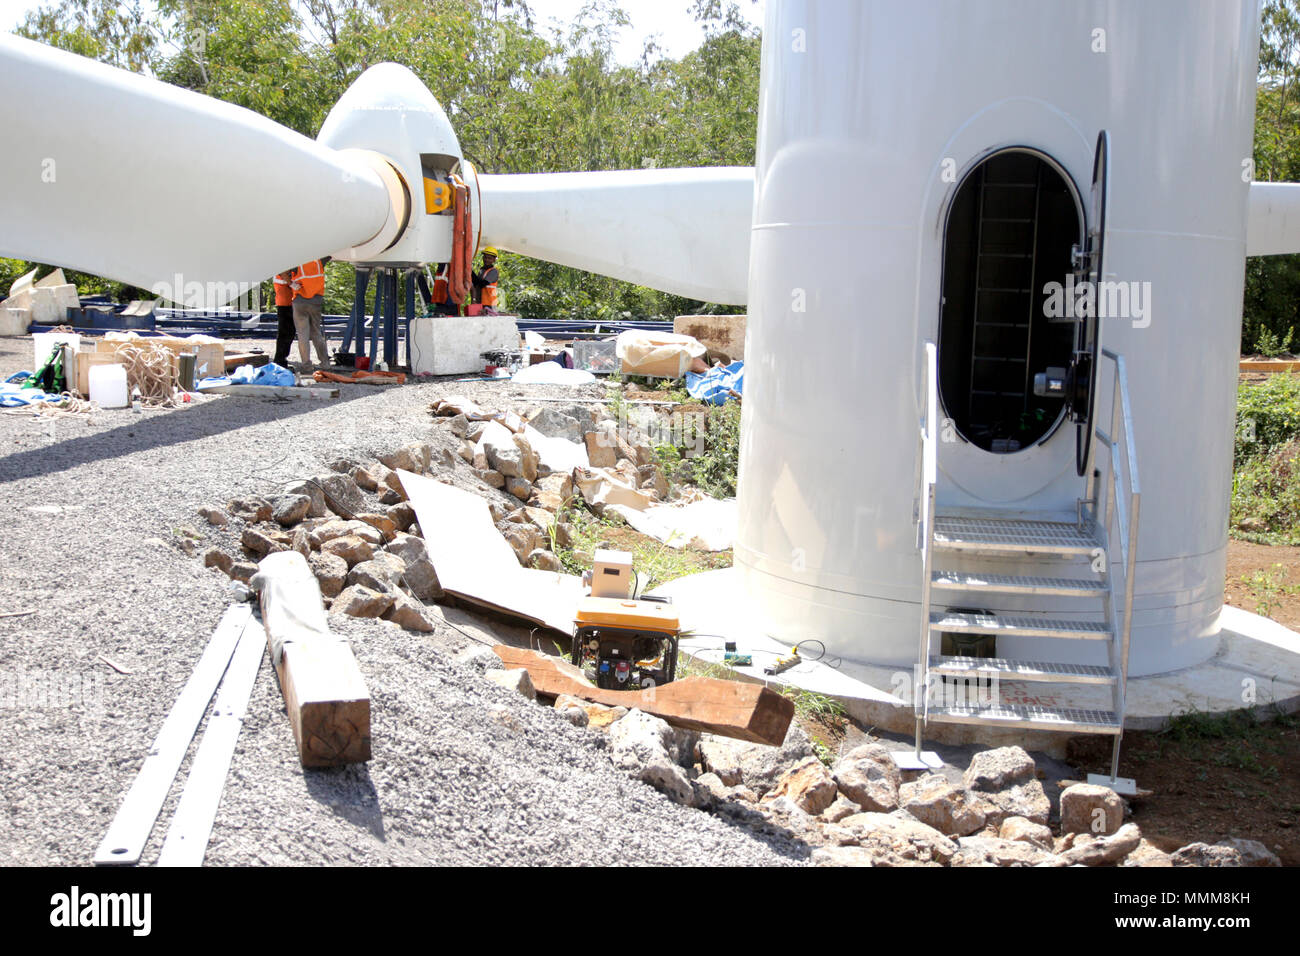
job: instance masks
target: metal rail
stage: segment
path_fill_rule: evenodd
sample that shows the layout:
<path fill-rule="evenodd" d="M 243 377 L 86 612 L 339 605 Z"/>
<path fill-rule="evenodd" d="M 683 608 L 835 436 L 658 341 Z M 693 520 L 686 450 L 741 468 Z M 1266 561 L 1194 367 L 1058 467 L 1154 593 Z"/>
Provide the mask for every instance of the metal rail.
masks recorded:
<path fill-rule="evenodd" d="M 1116 779 L 1125 713 L 1127 677 L 1133 608 L 1134 581 L 1141 497 L 1141 489 L 1134 434 L 1132 409 L 1124 356 L 1104 348 L 1100 354 L 1114 363 L 1110 426 L 1108 430 L 1095 426 L 1094 434 L 1098 447 L 1107 451 L 1106 476 L 1092 495 L 1106 548 L 1105 569 L 1110 585 L 1106 610 L 1108 620 L 1119 640 L 1111 645 L 1111 665 L 1117 677 L 1114 687 L 1114 712 L 1121 728 L 1113 743 L 1111 778 Z M 1122 609 L 1117 603 L 1117 590 L 1111 577 L 1111 542 L 1118 542 L 1120 561 L 1124 576 L 1124 592 Z M 1096 490 L 1105 493 L 1104 518 L 1101 501 L 1097 497 Z M 1094 469 L 1089 481 L 1095 484 L 1099 473 Z"/>

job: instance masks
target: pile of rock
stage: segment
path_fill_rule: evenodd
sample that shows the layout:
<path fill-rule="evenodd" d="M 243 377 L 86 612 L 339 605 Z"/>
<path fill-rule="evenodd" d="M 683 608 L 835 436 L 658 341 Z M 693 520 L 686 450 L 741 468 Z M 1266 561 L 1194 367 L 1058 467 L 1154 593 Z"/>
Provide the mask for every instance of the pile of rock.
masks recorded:
<path fill-rule="evenodd" d="M 641 430 L 617 424 L 602 406 L 567 405 L 535 408 L 525 418 L 511 411 L 490 411 L 463 397 L 449 397 L 429 405 L 434 418 L 446 420 L 453 435 L 460 439 L 459 456 L 487 488 L 498 490 L 516 499 L 519 507 L 508 512 L 511 524 L 526 526 L 524 531 L 501 526 L 501 517 L 494 515 L 523 565 L 548 568 L 553 557 L 535 554 L 546 550 L 557 518 L 574 499 L 579 497 L 598 514 L 609 501 L 630 502 L 639 508 L 668 498 L 671 489 L 667 478 L 657 464 L 649 436 Z M 568 536 L 572 529 L 564 528 L 560 534 Z"/>
<path fill-rule="evenodd" d="M 398 469 L 424 474 L 431 468 L 432 449 L 426 442 L 414 442 L 368 465 L 344 459 L 330 464 L 331 472 L 289 485 L 277 496 L 235 498 L 221 508 L 209 506 L 198 510 L 211 526 L 225 528 L 237 537 L 239 551 L 233 553 L 214 547 L 204 553 L 204 563 L 246 584 L 257 570 L 257 561 L 274 551 L 297 550 L 308 559 L 330 612 L 389 620 L 413 631 L 433 631 L 433 624 L 423 604 L 444 596 L 427 553 L 420 528 L 396 473 Z"/>

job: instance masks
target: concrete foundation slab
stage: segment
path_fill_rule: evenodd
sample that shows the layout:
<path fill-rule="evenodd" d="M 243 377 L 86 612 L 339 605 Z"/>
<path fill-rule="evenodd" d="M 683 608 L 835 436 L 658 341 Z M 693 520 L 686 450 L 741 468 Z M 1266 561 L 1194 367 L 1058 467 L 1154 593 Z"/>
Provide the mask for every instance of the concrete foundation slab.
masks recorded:
<path fill-rule="evenodd" d="M 672 596 L 684 629 L 694 633 L 680 643 L 684 652 L 703 661 L 722 662 L 724 642 L 735 641 L 738 653 L 753 655 L 753 666 L 734 668 L 739 679 L 792 686 L 838 698 L 850 716 L 862 724 L 901 734 L 913 734 L 915 725 L 911 699 L 915 678 L 911 670 L 890 666 L 842 668 L 836 659 L 809 660 L 776 676 L 763 675 L 762 668 L 790 648 L 766 634 L 762 621 L 756 619 L 734 568 L 692 575 L 661 586 L 652 593 Z M 1249 709 L 1265 714 L 1300 712 L 1300 635 L 1272 620 L 1229 606 L 1221 611 L 1219 649 L 1208 661 L 1180 670 L 1128 680 L 1126 730 L 1157 730 L 1166 725 L 1170 717 L 1195 711 L 1210 714 Z M 1067 733 L 930 723 L 923 734 L 927 742 L 957 745 L 975 743 L 991 746 L 1018 745 L 1058 757 L 1063 756 Z M 1000 702 L 1111 709 L 1110 688 L 1079 685 L 1057 685 L 1003 680 L 995 691 Z M 806 657 L 814 657 L 817 646 L 805 644 L 801 649 Z"/>
<path fill-rule="evenodd" d="M 482 353 L 497 350 L 518 350 L 522 348 L 515 316 L 436 316 L 415 318 L 411 324 L 411 366 L 414 374 L 448 375 L 481 372 L 485 364 Z"/>

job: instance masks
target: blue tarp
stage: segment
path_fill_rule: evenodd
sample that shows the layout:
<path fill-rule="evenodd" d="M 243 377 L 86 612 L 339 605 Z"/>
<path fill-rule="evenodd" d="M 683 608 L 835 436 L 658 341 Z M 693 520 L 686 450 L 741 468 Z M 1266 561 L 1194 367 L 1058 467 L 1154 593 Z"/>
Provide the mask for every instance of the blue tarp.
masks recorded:
<path fill-rule="evenodd" d="M 13 384 L 0 384 L 0 407 L 10 408 L 20 407 L 39 402 L 60 402 L 64 400 L 64 395 L 48 394 L 37 388 L 22 388 Z"/>
<path fill-rule="evenodd" d="M 686 387 L 689 396 L 713 405 L 722 405 L 732 396 L 729 392 L 743 393 L 744 361 L 737 361 L 725 367 L 715 367 L 703 374 L 691 372 L 686 372 Z"/>
<path fill-rule="evenodd" d="M 241 366 L 233 375 L 226 377 L 210 377 L 202 380 L 196 385 L 200 390 L 215 387 L 233 384 L 246 384 L 262 386 L 293 386 L 297 384 L 295 372 L 271 361 L 255 370 L 250 366 Z"/>

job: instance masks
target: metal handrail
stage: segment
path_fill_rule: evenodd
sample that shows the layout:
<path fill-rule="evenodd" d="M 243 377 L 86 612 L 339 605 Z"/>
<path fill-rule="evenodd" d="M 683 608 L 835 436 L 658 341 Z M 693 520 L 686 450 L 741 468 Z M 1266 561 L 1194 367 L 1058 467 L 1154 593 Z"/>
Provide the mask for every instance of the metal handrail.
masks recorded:
<path fill-rule="evenodd" d="M 935 504 L 937 477 L 937 422 L 938 408 L 937 385 L 937 346 L 928 340 L 925 344 L 925 405 L 920 424 L 920 464 L 917 489 L 918 507 L 918 546 L 920 550 L 922 578 L 919 638 L 917 664 L 919 678 L 916 682 L 914 708 L 917 715 L 916 744 L 918 754 L 921 746 L 921 725 L 928 717 L 929 687 L 929 627 Z"/>
<path fill-rule="evenodd" d="M 1104 519 L 1101 524 L 1106 544 L 1112 540 L 1111 523 L 1114 518 L 1124 575 L 1124 599 L 1122 615 L 1117 605 L 1113 580 L 1110 589 L 1110 612 L 1120 630 L 1118 660 L 1111 660 L 1117 675 L 1115 690 L 1115 711 L 1122 732 L 1126 706 L 1126 692 L 1133 606 L 1134 582 L 1141 496 L 1141 489 L 1133 425 L 1133 417 L 1124 356 L 1103 348 L 1100 354 L 1114 362 L 1115 370 L 1111 400 L 1111 421 L 1109 431 L 1096 426 L 1094 433 L 1100 445 L 1106 449 L 1108 460 L 1107 502 Z M 1118 775 L 1118 737 L 1112 760 L 1111 779 Z M 1109 579 L 1111 562 L 1107 553 L 1106 566 Z"/>

